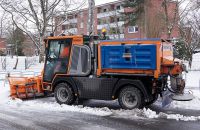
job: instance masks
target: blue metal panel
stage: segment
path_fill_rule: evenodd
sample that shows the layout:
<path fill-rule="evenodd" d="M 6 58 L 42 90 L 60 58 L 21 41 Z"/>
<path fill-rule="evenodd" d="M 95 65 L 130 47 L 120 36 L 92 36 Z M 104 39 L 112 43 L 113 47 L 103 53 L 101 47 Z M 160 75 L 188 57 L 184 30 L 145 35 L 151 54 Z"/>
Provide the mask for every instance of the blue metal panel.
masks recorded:
<path fill-rule="evenodd" d="M 103 69 L 143 69 L 147 70 L 148 69 L 155 70 L 156 68 L 156 45 L 153 44 L 149 45 L 139 44 L 141 45 L 106 45 L 101 47 L 101 65 Z"/>

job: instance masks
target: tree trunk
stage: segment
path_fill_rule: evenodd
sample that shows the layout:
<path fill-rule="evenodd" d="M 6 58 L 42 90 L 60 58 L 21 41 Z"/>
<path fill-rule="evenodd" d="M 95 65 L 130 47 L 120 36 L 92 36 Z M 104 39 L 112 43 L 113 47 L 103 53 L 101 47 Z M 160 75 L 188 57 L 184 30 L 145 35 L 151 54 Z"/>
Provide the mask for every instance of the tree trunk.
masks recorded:
<path fill-rule="evenodd" d="M 40 42 L 39 46 L 40 44 L 39 57 L 39 63 L 44 62 L 45 51 L 45 47 L 43 43 L 43 39 L 44 38 L 40 37 L 40 41 L 38 42 Z"/>
<path fill-rule="evenodd" d="M 88 0 L 89 7 L 88 12 L 88 34 L 91 35 L 94 33 L 94 13 L 95 1 L 93 0 Z"/>
<path fill-rule="evenodd" d="M 17 69 L 18 61 L 18 55 L 16 61 L 16 62 L 14 67 L 12 68 L 16 70 Z"/>

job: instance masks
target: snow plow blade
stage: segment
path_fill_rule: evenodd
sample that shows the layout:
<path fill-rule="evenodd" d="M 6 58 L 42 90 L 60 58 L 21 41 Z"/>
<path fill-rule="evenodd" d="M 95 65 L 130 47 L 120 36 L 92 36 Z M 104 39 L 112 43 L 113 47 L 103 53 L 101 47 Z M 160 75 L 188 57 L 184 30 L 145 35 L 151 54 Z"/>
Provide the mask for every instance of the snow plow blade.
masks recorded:
<path fill-rule="evenodd" d="M 179 74 L 179 75 L 175 77 L 174 75 L 174 77 L 170 77 L 171 85 L 171 89 L 170 89 L 174 94 L 173 93 L 171 97 L 173 100 L 180 101 L 189 101 L 193 99 L 195 97 L 190 93 L 184 93 L 185 85 L 185 80 L 181 77 L 183 77 L 182 74 Z"/>
<path fill-rule="evenodd" d="M 189 101 L 193 99 L 195 97 L 191 94 L 189 93 L 186 93 L 182 94 L 176 94 L 171 97 L 173 100 L 180 101 Z"/>
<path fill-rule="evenodd" d="M 18 98 L 22 99 L 33 98 L 40 96 L 44 96 L 44 92 L 42 88 L 41 80 L 41 76 L 37 76 L 35 77 L 8 77 L 9 82 L 10 86 L 10 96 L 13 98 Z"/>

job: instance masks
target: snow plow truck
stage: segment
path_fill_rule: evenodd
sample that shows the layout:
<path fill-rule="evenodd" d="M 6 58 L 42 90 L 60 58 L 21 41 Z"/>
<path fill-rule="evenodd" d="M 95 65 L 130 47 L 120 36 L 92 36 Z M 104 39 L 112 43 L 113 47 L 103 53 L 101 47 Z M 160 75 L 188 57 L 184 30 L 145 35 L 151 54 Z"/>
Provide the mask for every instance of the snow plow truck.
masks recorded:
<path fill-rule="evenodd" d="M 184 93 L 185 82 L 182 77 L 182 72 L 186 69 L 182 63 L 174 61 L 173 52 L 173 46 L 169 41 L 156 38 L 108 40 L 101 40 L 98 36 L 78 35 L 73 35 L 71 36 L 52 36 L 48 37 L 44 40 L 46 57 L 43 70 L 41 76 L 31 77 L 9 77 L 10 89 L 11 97 L 23 99 L 40 96 L 44 96 L 46 92 L 54 93 L 56 101 L 60 104 L 72 104 L 76 101 L 83 99 L 113 100 L 118 99 L 120 106 L 125 109 L 140 108 L 153 103 L 162 93 L 168 89 L 176 95 L 183 95 Z M 171 83 L 168 83 L 169 76 Z"/>

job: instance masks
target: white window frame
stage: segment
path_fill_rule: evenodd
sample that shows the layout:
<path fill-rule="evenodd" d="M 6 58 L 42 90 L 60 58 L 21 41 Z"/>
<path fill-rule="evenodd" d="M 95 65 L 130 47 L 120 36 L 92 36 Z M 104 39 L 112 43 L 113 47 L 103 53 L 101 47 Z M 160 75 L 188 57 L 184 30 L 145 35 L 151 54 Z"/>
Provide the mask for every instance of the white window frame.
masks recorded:
<path fill-rule="evenodd" d="M 138 28 L 138 26 L 129 26 L 128 29 L 128 33 L 138 33 L 139 28 L 136 32 L 136 28 Z"/>
<path fill-rule="evenodd" d="M 121 5 L 118 5 L 116 6 L 116 10 L 122 10 L 121 9 Z M 119 6 L 119 9 L 117 7 Z"/>
<path fill-rule="evenodd" d="M 83 28 L 84 25 L 82 21 L 80 24 L 80 28 Z"/>

